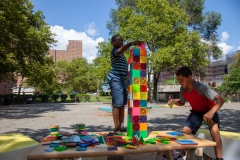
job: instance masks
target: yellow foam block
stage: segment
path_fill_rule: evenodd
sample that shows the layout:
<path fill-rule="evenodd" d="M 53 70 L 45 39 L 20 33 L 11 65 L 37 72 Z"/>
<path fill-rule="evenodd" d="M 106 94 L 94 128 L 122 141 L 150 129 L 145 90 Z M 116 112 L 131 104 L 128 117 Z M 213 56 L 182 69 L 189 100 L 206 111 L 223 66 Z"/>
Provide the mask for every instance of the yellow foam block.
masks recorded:
<path fill-rule="evenodd" d="M 140 84 L 140 78 L 133 78 L 133 84 Z"/>
<path fill-rule="evenodd" d="M 49 127 L 51 128 L 59 128 L 59 125 L 53 125 L 51 126 Z"/>
<path fill-rule="evenodd" d="M 140 56 L 140 63 L 145 63 L 146 65 L 147 61 L 147 57 L 145 56 Z"/>
<path fill-rule="evenodd" d="M 142 85 L 147 84 L 147 79 L 145 78 L 140 78 L 140 84 Z"/>
<path fill-rule="evenodd" d="M 126 148 L 136 149 L 137 147 L 138 146 L 134 145 L 127 144 Z"/>
<path fill-rule="evenodd" d="M 140 99 L 143 100 L 147 100 L 147 92 L 140 92 Z"/>
<path fill-rule="evenodd" d="M 133 92 L 133 100 L 140 100 L 140 92 Z"/>
<path fill-rule="evenodd" d="M 4 134 L 0 135 L 0 154 L 6 152 L 7 152 L 24 148 L 34 146 L 39 144 L 38 142 L 22 134 L 18 133 L 15 133 L 11 134 Z"/>
<path fill-rule="evenodd" d="M 140 108 L 140 115 L 143 116 L 147 115 L 147 109 L 145 108 Z"/>

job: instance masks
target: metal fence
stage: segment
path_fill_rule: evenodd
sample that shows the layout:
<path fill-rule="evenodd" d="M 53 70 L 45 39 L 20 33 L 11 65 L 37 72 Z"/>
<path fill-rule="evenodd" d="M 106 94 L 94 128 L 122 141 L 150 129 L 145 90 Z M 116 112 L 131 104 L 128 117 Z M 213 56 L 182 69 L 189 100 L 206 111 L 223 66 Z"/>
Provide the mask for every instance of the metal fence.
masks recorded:
<path fill-rule="evenodd" d="M 218 92 L 225 100 L 227 102 L 240 102 L 240 92 Z M 158 103 L 166 103 L 168 101 L 168 97 L 171 96 L 173 99 L 178 98 L 179 98 L 179 93 L 158 93 L 157 100 Z"/>
<path fill-rule="evenodd" d="M 219 92 L 220 95 L 225 98 L 226 101 L 233 102 L 240 102 L 240 92 Z"/>

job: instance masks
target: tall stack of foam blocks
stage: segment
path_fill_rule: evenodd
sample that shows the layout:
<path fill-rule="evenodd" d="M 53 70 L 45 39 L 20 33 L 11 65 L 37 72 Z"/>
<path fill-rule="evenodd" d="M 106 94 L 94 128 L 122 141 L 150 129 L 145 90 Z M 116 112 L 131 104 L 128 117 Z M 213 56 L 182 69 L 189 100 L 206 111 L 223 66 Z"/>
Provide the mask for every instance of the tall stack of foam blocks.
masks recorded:
<path fill-rule="evenodd" d="M 136 48 L 134 48 L 130 49 L 130 56 L 128 60 L 128 124 L 127 122 L 128 136 L 132 137 L 136 136 L 145 138 L 148 136 L 147 133 L 147 93 L 147 76 L 146 72 L 147 68 L 147 51 L 146 51 L 144 43 Z"/>

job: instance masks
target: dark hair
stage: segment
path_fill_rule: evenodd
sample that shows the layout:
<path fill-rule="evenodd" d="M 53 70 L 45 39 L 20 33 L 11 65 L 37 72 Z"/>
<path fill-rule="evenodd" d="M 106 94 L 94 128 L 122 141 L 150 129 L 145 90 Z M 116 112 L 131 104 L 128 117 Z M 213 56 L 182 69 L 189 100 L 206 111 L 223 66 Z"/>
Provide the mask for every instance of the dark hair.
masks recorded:
<path fill-rule="evenodd" d="M 121 36 L 119 35 L 114 35 L 113 37 L 112 35 L 111 42 L 113 42 L 114 41 L 116 37 Z"/>
<path fill-rule="evenodd" d="M 181 67 L 177 70 L 176 75 L 177 76 L 182 75 L 180 76 L 189 77 L 187 76 L 192 75 L 192 72 L 190 68 L 186 66 L 183 66 Z"/>

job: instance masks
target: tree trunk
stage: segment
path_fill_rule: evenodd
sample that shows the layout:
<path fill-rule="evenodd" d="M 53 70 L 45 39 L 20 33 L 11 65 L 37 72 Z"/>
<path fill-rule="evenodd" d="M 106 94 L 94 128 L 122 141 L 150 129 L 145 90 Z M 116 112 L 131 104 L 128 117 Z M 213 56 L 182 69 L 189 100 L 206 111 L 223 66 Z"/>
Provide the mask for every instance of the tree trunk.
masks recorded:
<path fill-rule="evenodd" d="M 150 80 L 151 78 L 151 74 L 152 70 L 150 69 L 149 68 L 148 74 L 148 78 L 147 82 L 148 88 L 148 102 L 152 102 L 152 97 L 151 84 Z"/>
<path fill-rule="evenodd" d="M 20 94 L 21 88 L 23 83 L 24 75 L 22 75 L 19 87 L 18 94 L 18 104 L 19 102 Z"/>
<path fill-rule="evenodd" d="M 158 83 L 160 72 L 158 72 L 154 71 L 153 87 L 153 93 L 152 96 L 153 94 L 153 99 L 156 103 L 157 101 L 157 93 Z"/>

